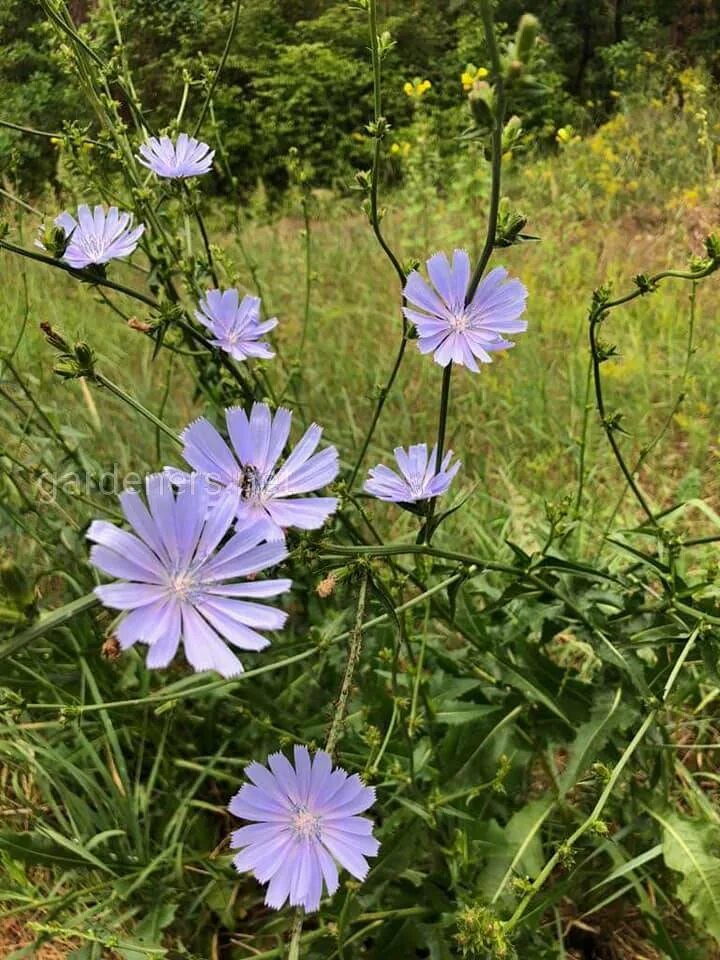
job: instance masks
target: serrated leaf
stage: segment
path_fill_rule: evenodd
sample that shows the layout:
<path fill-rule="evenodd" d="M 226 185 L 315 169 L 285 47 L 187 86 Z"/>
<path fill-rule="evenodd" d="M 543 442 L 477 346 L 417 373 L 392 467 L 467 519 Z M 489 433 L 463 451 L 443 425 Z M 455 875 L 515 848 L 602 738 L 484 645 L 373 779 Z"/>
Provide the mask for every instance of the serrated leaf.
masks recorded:
<path fill-rule="evenodd" d="M 720 942 L 720 826 L 711 822 L 687 818 L 673 811 L 660 813 L 651 809 L 651 815 L 663 826 L 663 856 L 667 866 L 683 875 L 683 879 L 676 888 L 676 894 L 694 918 L 698 920 L 703 930 Z"/>
<path fill-rule="evenodd" d="M 588 721 L 580 726 L 570 748 L 566 765 L 559 782 L 560 795 L 564 797 L 577 782 L 581 776 L 596 759 L 605 745 L 611 733 L 628 714 L 622 707 L 622 690 L 618 689 L 614 694 L 602 693 L 597 696 Z"/>

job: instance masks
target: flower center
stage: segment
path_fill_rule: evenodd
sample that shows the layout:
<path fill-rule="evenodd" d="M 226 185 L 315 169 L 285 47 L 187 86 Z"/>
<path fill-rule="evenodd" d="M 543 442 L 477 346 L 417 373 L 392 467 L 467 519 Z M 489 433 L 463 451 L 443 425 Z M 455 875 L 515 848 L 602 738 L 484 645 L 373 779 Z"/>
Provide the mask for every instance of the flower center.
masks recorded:
<path fill-rule="evenodd" d="M 455 332 L 462 332 L 466 330 L 470 323 L 470 320 L 464 311 L 452 314 L 450 321 L 451 329 Z"/>
<path fill-rule="evenodd" d="M 295 835 L 303 839 L 319 839 L 321 831 L 321 817 L 315 815 L 303 804 L 294 805 L 291 821 L 291 827 Z"/>
<path fill-rule="evenodd" d="M 102 238 L 91 234 L 84 234 L 82 238 L 82 244 L 88 256 L 92 258 L 95 263 L 105 253 L 105 245 Z"/>
<path fill-rule="evenodd" d="M 182 571 L 171 576 L 169 580 L 169 591 L 173 594 L 180 600 L 187 601 L 191 596 L 195 587 L 195 580 L 191 573 L 186 571 Z"/>

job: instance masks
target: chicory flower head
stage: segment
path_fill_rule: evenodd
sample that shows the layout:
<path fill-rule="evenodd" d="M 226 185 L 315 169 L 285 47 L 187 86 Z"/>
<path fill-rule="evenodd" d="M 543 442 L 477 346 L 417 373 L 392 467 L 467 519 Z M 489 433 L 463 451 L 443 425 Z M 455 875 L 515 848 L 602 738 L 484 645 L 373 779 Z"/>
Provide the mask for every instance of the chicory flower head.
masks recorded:
<path fill-rule="evenodd" d="M 416 271 L 409 273 L 403 293 L 410 306 L 403 308 L 406 318 L 414 324 L 418 333 L 418 347 L 423 354 L 433 353 L 435 361 L 445 368 L 450 362 L 465 366 L 473 372 L 480 372 L 477 362 L 492 363 L 491 353 L 508 349 L 515 345 L 503 335 L 524 332 L 528 323 L 520 318 L 526 307 L 527 290 L 518 279 L 507 280 L 507 269 L 497 266 L 482 279 L 469 303 L 465 304 L 471 277 L 470 259 L 465 250 L 454 250 L 452 265 L 444 253 L 437 253 L 426 262 L 430 284 Z"/>
<path fill-rule="evenodd" d="M 332 759 L 326 751 L 317 751 L 312 760 L 306 746 L 294 746 L 294 766 L 283 754 L 275 753 L 268 758 L 269 769 L 256 761 L 244 770 L 251 783 L 243 786 L 229 804 L 229 812 L 252 823 L 233 832 L 230 847 L 240 850 L 233 862 L 239 872 L 252 871 L 260 883 L 268 883 L 265 903 L 279 910 L 289 898 L 291 906 L 301 906 L 308 912 L 317 911 L 325 886 L 330 896 L 338 889 L 338 864 L 362 881 L 370 869 L 366 857 L 378 854 L 379 842 L 372 836 L 373 822 L 358 815 L 369 808 L 375 800 L 375 789 L 365 786 L 357 775 L 349 776 L 341 767 L 333 770 Z"/>
<path fill-rule="evenodd" d="M 268 344 L 261 340 L 262 336 L 278 325 L 276 317 L 260 322 L 260 299 L 246 294 L 240 302 L 238 290 L 233 288 L 224 291 L 215 289 L 209 290 L 199 303 L 199 308 L 195 314 L 196 318 L 210 330 L 214 337 L 211 344 L 222 349 L 239 361 L 244 361 L 249 357 L 269 359 L 275 355 Z"/>
<path fill-rule="evenodd" d="M 239 492 L 238 521 L 242 523 L 256 522 L 267 540 L 284 540 L 283 528 L 292 527 L 308 530 L 318 529 L 337 508 L 337 498 L 298 496 L 317 490 L 333 481 L 338 472 L 338 453 L 333 445 L 315 453 L 322 434 L 321 426 L 312 424 L 282 464 L 278 463 L 289 438 L 292 416 L 289 410 L 280 407 L 273 416 L 267 404 L 255 402 L 249 417 L 241 407 L 225 410 L 227 428 L 232 448 L 205 417 L 195 421 L 182 432 L 183 457 L 193 470 L 204 476 L 220 491 L 227 488 Z M 177 486 L 191 484 L 194 475 L 168 466 L 166 473 Z"/>
<path fill-rule="evenodd" d="M 368 478 L 364 486 L 365 491 L 382 500 L 400 503 L 411 503 L 436 497 L 446 492 L 462 463 L 456 461 L 451 467 L 452 451 L 447 451 L 441 463 L 440 470 L 436 472 L 437 445 L 433 447 L 429 457 L 426 443 L 409 446 L 407 453 L 403 447 L 395 448 L 394 453 L 401 475 L 392 469 L 382 464 L 370 470 Z"/>
<path fill-rule="evenodd" d="M 97 204 L 92 212 L 86 204 L 78 206 L 77 219 L 65 210 L 53 222 L 65 232 L 66 244 L 61 259 L 76 269 L 83 269 L 89 266 L 100 266 L 112 260 L 128 256 L 133 253 L 145 228 L 142 223 L 132 230 L 132 214 L 120 211 L 114 205 L 106 212 L 103 206 Z M 36 244 L 44 249 L 44 244 L 38 240 Z"/>
<path fill-rule="evenodd" d="M 139 162 L 161 177 L 175 179 L 187 178 L 202 175 L 210 171 L 215 153 L 208 145 L 185 133 L 180 133 L 175 144 L 168 136 L 151 137 L 140 146 Z"/>
<path fill-rule="evenodd" d="M 265 542 L 259 525 L 240 527 L 221 545 L 231 529 L 237 510 L 237 496 L 228 491 L 212 503 L 207 483 L 198 477 L 175 496 L 170 482 L 160 473 L 146 479 L 147 504 L 135 491 L 126 491 L 119 496 L 122 509 L 133 533 L 105 521 L 93 521 L 86 536 L 95 543 L 90 552 L 90 563 L 107 575 L 119 578 L 118 582 L 97 587 L 94 592 L 105 606 L 127 612 L 114 631 L 122 650 L 140 642 L 148 645 L 147 667 L 156 668 L 168 666 L 182 641 L 187 659 L 196 671 L 213 669 L 225 677 L 237 675 L 244 668 L 227 644 L 246 650 L 261 650 L 270 643 L 258 630 L 281 629 L 287 614 L 254 601 L 276 596 L 290 589 L 290 579 L 238 581 L 279 563 L 288 555 L 283 544 Z"/>

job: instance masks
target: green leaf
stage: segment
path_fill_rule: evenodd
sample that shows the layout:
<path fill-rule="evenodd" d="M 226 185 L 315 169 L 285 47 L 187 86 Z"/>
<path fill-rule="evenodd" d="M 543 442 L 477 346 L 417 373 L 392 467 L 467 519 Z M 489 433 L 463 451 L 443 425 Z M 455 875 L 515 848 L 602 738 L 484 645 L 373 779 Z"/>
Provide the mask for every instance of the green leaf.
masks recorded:
<path fill-rule="evenodd" d="M 498 706 L 474 703 L 470 701 L 446 700 L 436 713 L 435 718 L 437 722 L 449 725 L 458 725 L 482 718 L 500 709 Z"/>
<path fill-rule="evenodd" d="M 110 868 L 78 845 L 75 851 L 68 842 L 62 844 L 57 839 L 34 832 L 16 832 L 7 831 L 0 833 L 0 850 L 4 850 L 14 859 L 26 864 L 38 864 L 46 867 L 56 866 L 62 869 L 88 868 L 90 866 L 111 873 Z"/>
<path fill-rule="evenodd" d="M 676 894 L 704 931 L 720 942 L 720 826 L 711 822 L 684 817 L 673 811 L 660 813 L 651 809 L 651 815 L 663 826 L 663 856 L 667 866 L 683 875 L 683 880 L 677 885 Z"/>
<path fill-rule="evenodd" d="M 577 734 L 570 748 L 566 765 L 562 775 L 559 779 L 559 793 L 563 798 L 575 785 L 588 767 L 596 760 L 614 729 L 625 719 L 630 720 L 629 712 L 622 704 L 622 691 L 620 688 L 613 693 L 603 692 L 597 697 L 588 720 L 578 728 Z"/>
<path fill-rule="evenodd" d="M 544 861 L 540 830 L 554 807 L 554 802 L 549 798 L 542 798 L 529 802 L 512 816 L 503 830 L 503 844 L 488 861 L 480 881 L 483 889 L 493 905 L 499 900 L 513 876 L 517 874 L 534 878 L 542 869 Z"/>

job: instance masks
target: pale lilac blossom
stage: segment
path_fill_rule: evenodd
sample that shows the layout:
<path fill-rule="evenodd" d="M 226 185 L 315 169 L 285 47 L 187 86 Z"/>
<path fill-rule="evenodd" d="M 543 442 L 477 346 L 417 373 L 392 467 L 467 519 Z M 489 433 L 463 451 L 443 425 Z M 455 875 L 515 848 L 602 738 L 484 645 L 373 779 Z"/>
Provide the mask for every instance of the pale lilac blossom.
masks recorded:
<path fill-rule="evenodd" d="M 78 206 L 77 219 L 65 210 L 54 221 L 55 225 L 61 227 L 67 239 L 67 244 L 61 259 L 75 269 L 83 269 L 89 266 L 100 266 L 112 260 L 129 256 L 134 252 L 144 231 L 144 223 L 132 229 L 133 214 L 119 211 L 114 205 L 106 212 L 103 206 L 97 204 L 92 212 L 85 203 Z M 37 239 L 36 244 L 44 249 L 43 243 Z"/>
<path fill-rule="evenodd" d="M 444 253 L 437 253 L 426 262 L 430 284 L 416 271 L 411 272 L 406 281 L 404 296 L 409 305 L 403 308 L 406 318 L 415 325 L 418 335 L 418 347 L 423 354 L 432 353 L 436 362 L 445 368 L 450 362 L 465 366 L 473 372 L 480 372 L 477 362 L 492 363 L 491 353 L 508 349 L 515 344 L 504 335 L 525 332 L 528 322 L 520 319 L 526 308 L 527 290 L 518 279 L 507 279 L 507 269 L 497 266 L 484 277 L 468 304 L 466 300 L 471 277 L 470 259 L 465 250 L 454 250 L 452 265 Z"/>
<path fill-rule="evenodd" d="M 168 136 L 150 137 L 139 147 L 140 155 L 139 162 L 161 177 L 174 179 L 187 178 L 206 174 L 211 169 L 215 152 L 208 145 L 185 133 L 180 133 L 175 144 Z"/>
<path fill-rule="evenodd" d="M 287 902 L 311 912 L 318 910 L 324 886 L 330 896 L 338 889 L 338 864 L 359 880 L 364 880 L 370 870 L 366 857 L 378 854 L 379 843 L 372 835 L 373 821 L 357 815 L 368 809 L 375 800 L 374 788 L 365 786 L 357 774 L 350 776 L 341 768 L 333 769 L 331 755 L 319 750 L 312 759 L 306 746 L 294 746 L 294 766 L 281 752 L 268 757 L 269 768 L 257 762 L 251 763 L 244 771 L 251 783 L 244 785 L 230 802 L 229 809 L 233 815 L 252 822 L 231 834 L 231 848 L 240 850 L 233 862 L 239 872 L 251 871 L 260 883 L 268 884 L 265 903 L 278 910 Z"/>
<path fill-rule="evenodd" d="M 225 677 L 237 675 L 244 668 L 228 645 L 247 650 L 261 650 L 271 642 L 257 630 L 277 630 L 284 625 L 287 614 L 257 601 L 289 591 L 292 581 L 285 579 L 241 581 L 281 562 L 288 555 L 283 544 L 267 543 L 258 524 L 247 525 L 232 531 L 238 496 L 229 491 L 212 502 L 207 482 L 198 477 L 176 496 L 168 479 L 159 473 L 146 479 L 147 507 L 136 491 L 125 491 L 119 496 L 122 509 L 133 533 L 105 521 L 93 521 L 86 536 L 95 543 L 90 552 L 90 563 L 108 576 L 119 578 L 116 582 L 96 587 L 95 594 L 106 607 L 126 612 L 114 631 L 122 650 L 140 642 L 148 645 L 147 666 L 154 669 L 168 666 L 182 641 L 186 658 L 196 671 L 215 670 Z"/>
<path fill-rule="evenodd" d="M 290 434 L 292 412 L 280 407 L 273 416 L 267 404 L 255 402 L 249 417 L 241 407 L 228 408 L 225 413 L 230 446 L 208 419 L 200 418 L 182 431 L 183 456 L 193 471 L 207 478 L 218 491 L 229 489 L 239 491 L 238 522 L 243 523 L 256 522 L 268 541 L 284 540 L 284 529 L 291 526 L 310 531 L 319 528 L 337 508 L 337 498 L 302 496 L 330 484 L 338 474 L 338 453 L 333 445 L 315 453 L 323 430 L 316 424 L 312 424 L 286 458 L 280 462 Z M 168 466 L 166 473 L 177 486 L 192 483 L 194 475 Z"/>
<path fill-rule="evenodd" d="M 382 464 L 370 470 L 364 487 L 365 491 L 382 500 L 400 503 L 412 503 L 437 497 L 447 491 L 461 464 L 458 460 L 451 467 L 452 451 L 447 451 L 441 462 L 440 470 L 436 472 L 437 446 L 433 447 L 429 457 L 426 443 L 411 445 L 406 452 L 402 447 L 395 448 L 394 453 L 400 473 Z"/>
<path fill-rule="evenodd" d="M 246 294 L 240 302 L 238 290 L 233 288 L 224 291 L 216 289 L 209 290 L 199 303 L 195 316 L 213 335 L 212 344 L 230 354 L 235 360 L 244 361 L 247 357 L 269 359 L 275 355 L 268 343 L 262 340 L 263 335 L 273 329 L 278 322 L 275 317 L 262 322 L 260 318 L 260 299 Z"/>

